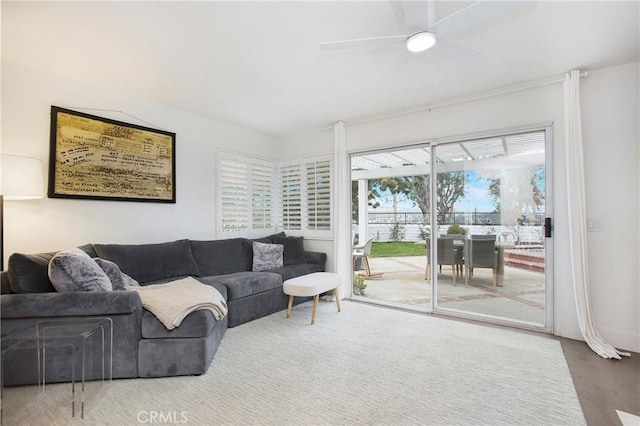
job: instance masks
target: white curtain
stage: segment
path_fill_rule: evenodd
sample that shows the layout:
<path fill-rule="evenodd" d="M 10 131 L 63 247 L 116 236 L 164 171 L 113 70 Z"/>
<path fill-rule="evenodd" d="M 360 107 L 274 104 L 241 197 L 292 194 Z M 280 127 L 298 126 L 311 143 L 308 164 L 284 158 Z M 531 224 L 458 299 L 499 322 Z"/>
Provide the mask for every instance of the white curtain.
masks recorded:
<path fill-rule="evenodd" d="M 577 69 L 566 74 L 564 82 L 564 103 L 565 139 L 566 155 L 567 191 L 569 198 L 568 209 L 569 229 L 569 244 L 571 263 L 572 282 L 579 325 L 585 341 L 593 351 L 604 358 L 614 358 L 619 359 L 623 356 L 630 356 L 629 353 L 621 352 L 603 340 L 595 326 L 591 310 L 591 300 L 589 290 L 589 280 L 587 256 L 586 213 L 584 178 L 583 149 L 579 90 L 580 73 Z"/>
<path fill-rule="evenodd" d="M 341 121 L 334 124 L 334 172 L 333 176 L 334 184 L 334 204 L 333 208 L 334 216 L 334 248 L 335 270 L 342 278 L 343 285 L 340 294 L 342 298 L 351 296 L 351 226 L 350 221 L 351 213 L 351 198 L 350 194 L 351 188 L 348 157 L 346 147 L 345 123 Z"/>

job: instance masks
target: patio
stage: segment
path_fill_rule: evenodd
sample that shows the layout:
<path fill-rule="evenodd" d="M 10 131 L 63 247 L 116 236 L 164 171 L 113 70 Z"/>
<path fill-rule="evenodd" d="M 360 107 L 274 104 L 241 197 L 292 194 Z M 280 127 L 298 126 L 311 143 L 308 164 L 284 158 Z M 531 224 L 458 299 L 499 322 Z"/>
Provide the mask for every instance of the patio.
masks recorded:
<path fill-rule="evenodd" d="M 456 279 L 456 286 L 453 285 L 451 268 L 443 265 L 442 272 L 438 274 L 438 307 L 495 316 L 544 325 L 545 314 L 544 307 L 545 300 L 544 273 L 509 266 L 505 266 L 503 286 L 494 288 L 492 284 L 492 269 L 476 269 L 469 281 L 469 286 L 465 288 L 463 276 Z M 424 277 L 426 256 L 408 256 L 404 257 L 386 257 L 368 258 L 372 272 L 383 272 L 382 277 L 366 280 L 365 298 L 389 301 L 428 308 L 431 304 L 431 284 Z"/>

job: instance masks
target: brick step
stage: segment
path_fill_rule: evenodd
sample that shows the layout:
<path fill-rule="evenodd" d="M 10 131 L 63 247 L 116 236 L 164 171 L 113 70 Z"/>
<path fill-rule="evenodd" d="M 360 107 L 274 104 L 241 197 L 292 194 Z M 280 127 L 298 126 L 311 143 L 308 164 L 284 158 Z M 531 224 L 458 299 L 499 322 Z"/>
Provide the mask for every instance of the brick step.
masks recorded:
<path fill-rule="evenodd" d="M 527 270 L 538 272 L 544 272 L 545 268 L 544 259 L 539 258 L 535 259 L 528 258 L 527 260 L 505 257 L 505 265 Z"/>
<path fill-rule="evenodd" d="M 529 253 L 522 251 L 512 251 L 508 252 L 505 252 L 505 258 L 510 258 L 535 261 L 538 260 L 544 263 L 544 253 Z"/>

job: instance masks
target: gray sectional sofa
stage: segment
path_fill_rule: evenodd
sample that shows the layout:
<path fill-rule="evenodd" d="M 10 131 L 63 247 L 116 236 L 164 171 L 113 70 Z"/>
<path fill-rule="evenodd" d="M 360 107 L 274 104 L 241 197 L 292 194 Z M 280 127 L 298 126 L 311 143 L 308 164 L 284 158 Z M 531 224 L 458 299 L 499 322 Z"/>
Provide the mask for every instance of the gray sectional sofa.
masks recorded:
<path fill-rule="evenodd" d="M 282 290 L 283 280 L 325 270 L 326 253 L 304 251 L 301 238 L 287 237 L 282 233 L 255 240 L 236 239 L 199 241 L 185 239 L 166 243 L 137 245 L 91 244 L 79 247 L 92 257 L 105 259 L 116 263 L 122 271 L 144 285 L 166 282 L 189 276 L 216 288 L 228 303 L 228 315 L 218 322 L 208 310 L 194 311 L 186 317 L 179 327 L 168 331 L 152 313 L 142 307 L 139 294 L 131 291 L 56 292 L 47 275 L 48 262 L 56 253 L 26 254 L 15 253 L 9 258 L 8 269 L 0 275 L 2 285 L 1 308 L 1 332 L 3 337 L 22 329 L 33 327 L 36 322 L 47 319 L 72 319 L 108 317 L 113 321 L 113 378 L 156 377 L 203 374 L 208 368 L 226 329 L 286 309 L 288 299 Z M 13 349 L 3 356 L 5 385 L 37 384 L 37 352 L 31 349 Z M 284 264 L 282 268 L 258 272 L 252 272 L 253 253 L 252 248 L 253 241 L 282 244 L 284 248 Z M 66 348 L 53 348 L 47 352 L 46 380 L 50 382 L 71 381 L 71 367 Z M 98 370 L 91 365 L 96 360 L 89 358 L 88 379 L 97 378 Z M 304 302 L 304 298 L 296 298 L 296 303 Z M 77 359 L 76 372 L 81 367 Z"/>

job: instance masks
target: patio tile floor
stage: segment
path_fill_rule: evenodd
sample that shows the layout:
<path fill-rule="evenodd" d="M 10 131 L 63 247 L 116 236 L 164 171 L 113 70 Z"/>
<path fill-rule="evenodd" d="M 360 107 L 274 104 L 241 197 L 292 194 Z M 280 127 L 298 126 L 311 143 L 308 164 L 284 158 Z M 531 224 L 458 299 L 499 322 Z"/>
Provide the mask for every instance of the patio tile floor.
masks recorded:
<path fill-rule="evenodd" d="M 443 266 L 438 278 L 439 307 L 484 314 L 523 321 L 543 324 L 545 315 L 544 306 L 545 299 L 544 274 L 507 266 L 505 270 L 503 286 L 494 288 L 492 284 L 492 270 L 476 268 L 469 282 L 469 286 L 465 288 L 463 276 L 457 278 L 453 286 L 451 266 Z M 374 299 L 401 303 L 409 305 L 429 307 L 431 303 L 431 283 L 424 279 L 426 260 L 425 256 L 413 256 L 409 257 L 396 257 L 368 258 L 372 272 L 384 272 L 383 277 L 366 280 L 365 296 Z"/>

